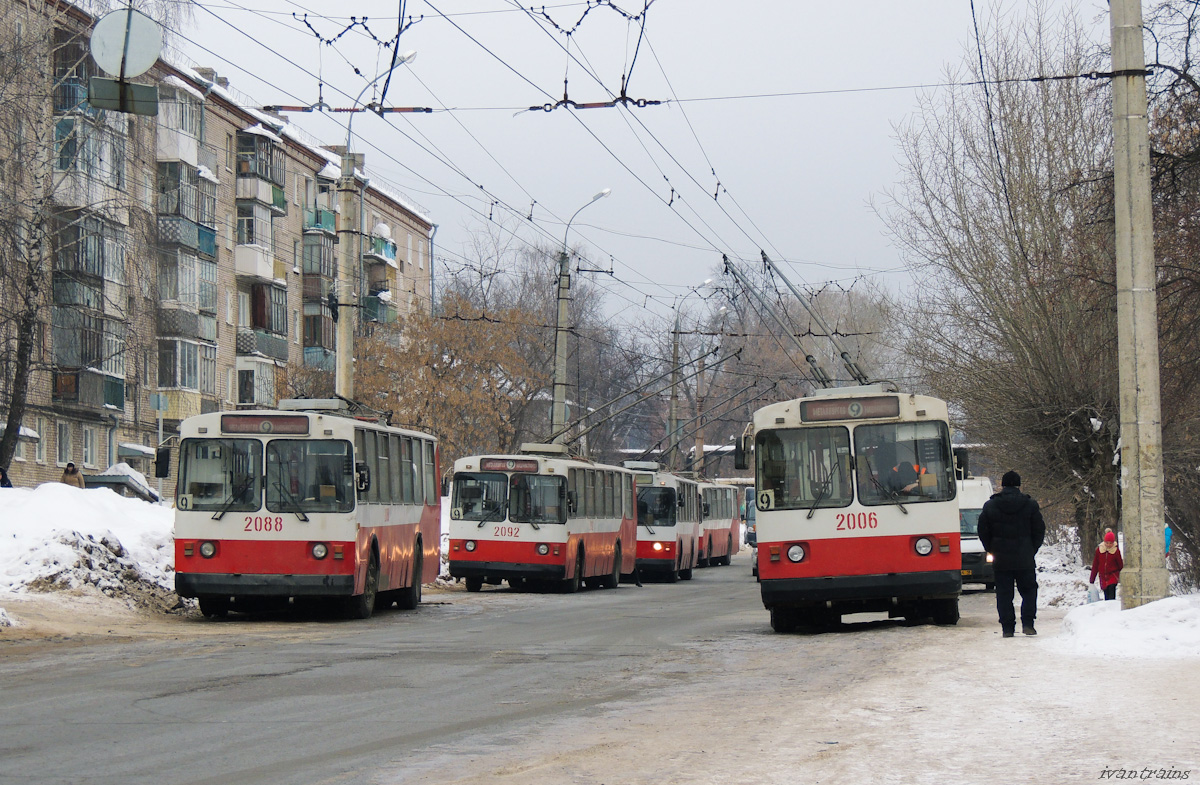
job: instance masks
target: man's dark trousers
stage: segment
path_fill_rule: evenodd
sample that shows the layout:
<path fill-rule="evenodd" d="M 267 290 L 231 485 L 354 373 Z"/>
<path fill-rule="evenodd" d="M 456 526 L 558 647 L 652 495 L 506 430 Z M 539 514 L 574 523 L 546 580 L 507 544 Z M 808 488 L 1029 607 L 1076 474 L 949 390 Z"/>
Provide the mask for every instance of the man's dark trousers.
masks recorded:
<path fill-rule="evenodd" d="M 1005 570 L 995 569 L 995 582 L 996 604 L 1000 623 L 1004 630 L 1015 630 L 1016 622 L 1014 607 L 1014 588 L 1019 591 L 1022 599 L 1021 606 L 1021 616 L 1022 626 L 1033 627 L 1036 617 L 1038 588 L 1035 570 Z"/>

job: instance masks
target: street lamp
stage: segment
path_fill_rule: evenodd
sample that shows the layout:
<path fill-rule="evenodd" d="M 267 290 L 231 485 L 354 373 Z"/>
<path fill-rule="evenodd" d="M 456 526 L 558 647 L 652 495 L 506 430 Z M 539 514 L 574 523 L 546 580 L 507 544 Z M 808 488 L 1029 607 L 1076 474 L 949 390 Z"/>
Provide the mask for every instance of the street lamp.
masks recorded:
<path fill-rule="evenodd" d="M 553 401 L 551 431 L 553 443 L 561 443 L 565 437 L 567 372 L 566 351 L 566 326 L 568 315 L 568 295 L 570 286 L 569 257 L 567 238 L 571 224 L 582 210 L 611 193 L 611 188 L 605 188 L 577 210 L 567 223 L 560 258 L 557 319 L 555 339 L 555 373 L 553 387 Z"/>
<path fill-rule="evenodd" d="M 399 65 L 413 62 L 417 51 L 409 51 L 366 84 L 350 107 L 345 146 L 342 153 L 341 172 L 338 187 L 341 216 L 338 227 L 341 260 L 337 272 L 337 297 L 332 305 L 335 310 L 345 303 L 352 306 L 354 255 L 351 235 L 358 235 L 361 259 L 361 217 L 355 214 L 354 198 L 358 191 L 356 173 L 357 158 L 351 153 L 352 123 L 361 99 L 369 89 Z M 336 323 L 335 348 L 336 355 L 335 376 L 335 392 L 340 397 L 353 399 L 354 387 L 352 359 L 356 318 L 353 311 L 341 316 L 335 311 L 333 315 Z"/>

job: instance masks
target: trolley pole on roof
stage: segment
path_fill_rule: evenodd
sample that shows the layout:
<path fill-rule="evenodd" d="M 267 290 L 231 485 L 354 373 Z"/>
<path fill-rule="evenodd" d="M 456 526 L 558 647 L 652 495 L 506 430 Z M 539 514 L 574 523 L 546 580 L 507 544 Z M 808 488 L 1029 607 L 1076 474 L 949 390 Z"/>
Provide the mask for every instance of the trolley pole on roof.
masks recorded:
<path fill-rule="evenodd" d="M 1121 451 L 1121 519 L 1124 536 L 1125 567 L 1121 575 L 1123 608 L 1132 608 L 1160 599 L 1169 594 L 1164 552 L 1164 516 L 1158 333 L 1146 89 L 1140 0 L 1110 0 L 1111 27 L 1118 345 Z"/>

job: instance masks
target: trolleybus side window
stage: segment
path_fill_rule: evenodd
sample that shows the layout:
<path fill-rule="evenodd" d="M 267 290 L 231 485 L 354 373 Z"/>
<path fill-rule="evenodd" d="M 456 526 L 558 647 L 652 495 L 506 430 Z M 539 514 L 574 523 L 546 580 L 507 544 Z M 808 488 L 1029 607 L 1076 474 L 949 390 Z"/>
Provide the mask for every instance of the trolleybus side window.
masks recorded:
<path fill-rule="evenodd" d="M 454 491 L 452 503 L 452 517 L 460 520 L 489 521 L 503 521 L 505 518 L 508 478 L 504 473 L 469 473 L 461 472 L 454 476 Z"/>
<path fill-rule="evenodd" d="M 181 452 L 179 485 L 181 497 L 179 502 L 181 509 L 202 510 L 255 511 L 261 508 L 262 443 L 255 439 L 185 439 Z"/>
<path fill-rule="evenodd" d="M 760 509 L 807 509 L 819 507 L 843 507 L 851 504 L 853 493 L 850 478 L 850 446 L 848 429 L 840 426 L 761 431 L 757 436 L 755 450 L 757 465 L 758 504 Z"/>
<path fill-rule="evenodd" d="M 433 505 L 438 503 L 438 494 L 436 478 L 435 444 L 430 441 L 417 441 L 418 445 L 424 444 L 425 467 L 424 478 L 425 495 L 424 500 L 427 505 Z"/>
<path fill-rule="evenodd" d="M 531 523 L 566 523 L 566 488 L 565 477 L 520 473 L 512 475 L 510 485 L 509 518 L 512 522 Z"/>
<path fill-rule="evenodd" d="M 422 467 L 422 442 L 418 439 L 412 439 L 413 463 L 413 501 L 418 502 L 425 497 Z"/>
<path fill-rule="evenodd" d="M 267 477 L 266 507 L 271 512 L 350 512 L 353 508 L 353 474 L 350 468 L 350 445 L 347 441 L 334 440 L 272 439 L 266 445 Z"/>
<path fill-rule="evenodd" d="M 859 499 L 866 505 L 891 504 L 898 500 L 908 503 L 928 501 L 945 501 L 955 498 L 955 488 L 947 425 L 939 422 L 917 422 L 859 425 L 855 431 Z"/>
<path fill-rule="evenodd" d="M 407 501 L 404 497 L 401 479 L 402 475 L 402 449 L 403 437 L 392 433 L 389 437 L 390 457 L 389 468 L 391 488 L 391 497 L 392 503 L 403 503 Z"/>

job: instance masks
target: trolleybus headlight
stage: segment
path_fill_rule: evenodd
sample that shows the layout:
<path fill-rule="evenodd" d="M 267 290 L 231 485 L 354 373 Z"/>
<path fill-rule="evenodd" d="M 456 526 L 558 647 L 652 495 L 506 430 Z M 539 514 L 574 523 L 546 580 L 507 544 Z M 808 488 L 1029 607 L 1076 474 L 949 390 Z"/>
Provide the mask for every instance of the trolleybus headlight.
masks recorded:
<path fill-rule="evenodd" d="M 994 560 L 994 556 L 990 552 L 986 554 L 986 562 L 991 564 Z"/>
<path fill-rule="evenodd" d="M 328 546 L 323 543 L 314 543 L 312 547 L 311 551 L 314 558 L 320 560 L 325 558 L 328 554 Z"/>
<path fill-rule="evenodd" d="M 658 542 L 654 542 L 652 546 L 653 550 L 658 551 L 662 551 L 663 547 L 662 543 Z"/>
<path fill-rule="evenodd" d="M 798 544 L 792 544 L 787 550 L 787 556 L 790 561 L 795 562 L 801 562 L 805 557 L 806 553 L 804 547 Z"/>
<path fill-rule="evenodd" d="M 545 556 L 549 553 L 549 548 L 548 544 L 544 543 L 537 544 L 536 550 L 537 554 Z"/>
<path fill-rule="evenodd" d="M 924 556 L 929 555 L 933 549 L 932 541 L 925 537 L 921 537 L 916 540 L 914 544 L 914 548 L 919 555 Z"/>
<path fill-rule="evenodd" d="M 215 543 L 210 541 L 200 543 L 199 550 L 201 556 L 207 559 L 214 557 L 217 549 Z"/>
<path fill-rule="evenodd" d="M 469 540 L 464 543 L 465 550 L 469 552 L 473 552 L 476 548 L 476 541 Z"/>

